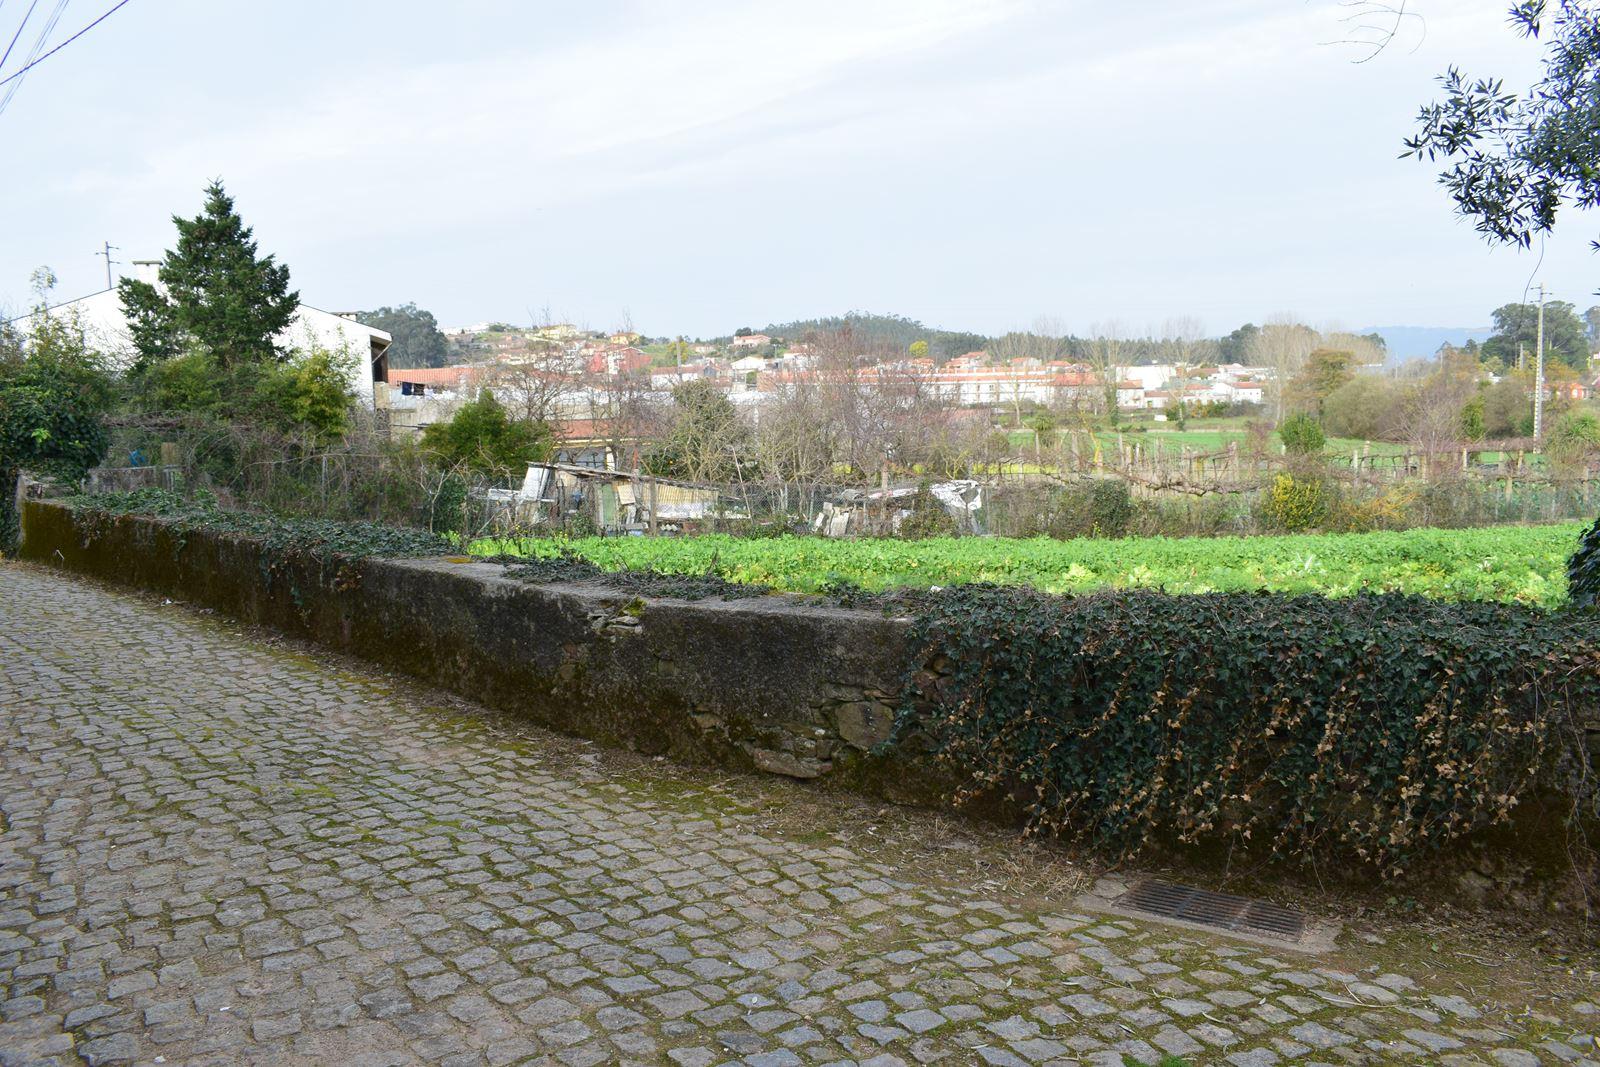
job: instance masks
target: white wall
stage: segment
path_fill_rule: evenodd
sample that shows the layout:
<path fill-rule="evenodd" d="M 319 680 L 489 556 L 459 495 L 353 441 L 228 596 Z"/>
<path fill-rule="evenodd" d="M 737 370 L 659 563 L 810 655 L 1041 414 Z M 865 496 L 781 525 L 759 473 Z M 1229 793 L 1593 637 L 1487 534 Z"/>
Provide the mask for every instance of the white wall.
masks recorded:
<path fill-rule="evenodd" d="M 1117 368 L 1117 378 L 1122 381 L 1137 381 L 1143 389 L 1152 390 L 1164 388 L 1177 372 L 1175 366 L 1171 365 L 1155 364 L 1157 365 L 1134 365 Z"/>
<path fill-rule="evenodd" d="M 354 366 L 351 370 L 351 385 L 358 399 L 369 408 L 373 406 L 374 398 L 371 363 L 375 338 L 381 347 L 387 347 L 391 340 L 391 334 L 346 317 L 301 304 L 288 328 L 276 338 L 277 342 L 286 348 L 303 350 L 315 345 L 333 351 L 347 350 L 354 358 Z"/>

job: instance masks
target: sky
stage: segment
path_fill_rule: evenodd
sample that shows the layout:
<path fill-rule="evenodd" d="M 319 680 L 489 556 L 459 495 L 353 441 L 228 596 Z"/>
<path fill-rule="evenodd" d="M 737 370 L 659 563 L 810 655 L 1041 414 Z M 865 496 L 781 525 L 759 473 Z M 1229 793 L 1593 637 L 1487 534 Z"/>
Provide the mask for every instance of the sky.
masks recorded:
<path fill-rule="evenodd" d="M 195 215 L 208 180 L 222 178 L 263 249 L 286 263 L 305 302 L 336 311 L 415 301 L 447 325 L 544 320 L 694 337 L 856 309 L 902 314 L 939 327 L 996 333 L 1048 320 L 1080 334 L 1109 321 L 1136 335 L 1189 316 L 1213 335 L 1284 313 L 1325 328 L 1399 324 L 1479 326 L 1535 279 L 1582 308 L 1598 302 L 1600 218 L 1567 214 L 1542 253 L 1490 248 L 1460 219 L 1428 166 L 1398 156 L 1420 105 L 1439 95 L 1433 78 L 1451 64 L 1523 86 L 1536 73 L 1539 50 L 1506 27 L 1505 0 L 1417 0 L 1393 43 L 1366 63 L 1338 0 L 809 0 L 800 4 L 702 0 L 233 2 L 135 0 L 31 72 L 0 117 L 0 306 L 23 310 L 33 269 L 50 265 L 62 299 L 105 288 L 104 240 L 122 261 L 157 257 L 173 242 L 172 214 Z M 68 0 L 52 44 L 102 14 L 113 0 Z M 26 6 L 0 1 L 0 30 L 9 38 Z M 45 0 L 18 46 L 25 50 L 54 0 Z"/>

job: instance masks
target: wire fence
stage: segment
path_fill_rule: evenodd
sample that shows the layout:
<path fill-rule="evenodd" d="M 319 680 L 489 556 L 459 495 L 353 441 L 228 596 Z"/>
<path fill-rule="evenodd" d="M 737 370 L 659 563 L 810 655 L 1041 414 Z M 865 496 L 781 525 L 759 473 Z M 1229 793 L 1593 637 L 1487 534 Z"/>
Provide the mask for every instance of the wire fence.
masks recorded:
<path fill-rule="evenodd" d="M 224 504 L 283 513 L 427 528 L 471 538 L 489 535 L 674 535 L 697 532 L 854 536 L 926 534 L 1077 537 L 1133 534 L 1187 536 L 1273 532 L 1280 528 L 1261 506 L 1276 477 L 1290 468 L 1282 460 L 1233 454 L 1209 470 L 1193 456 L 1144 457 L 1137 449 L 1095 456 L 1086 447 L 1061 464 L 1009 462 L 955 481 L 910 472 L 866 478 L 754 478 L 741 482 L 693 483 L 638 473 L 557 466 L 536 485 L 520 471 L 495 476 L 458 466 L 446 468 L 415 448 L 394 446 L 377 431 L 352 434 L 336 448 L 207 425 L 200 431 L 148 420 L 119 427 L 114 455 L 168 470 L 161 485 L 213 491 Z M 1588 519 L 1600 511 L 1600 473 L 1588 468 L 1561 472 L 1528 463 L 1425 462 L 1366 466 L 1325 460 L 1313 472 L 1326 485 L 1328 505 L 1318 526 L 1330 530 L 1397 529 L 1420 526 L 1459 527 Z"/>

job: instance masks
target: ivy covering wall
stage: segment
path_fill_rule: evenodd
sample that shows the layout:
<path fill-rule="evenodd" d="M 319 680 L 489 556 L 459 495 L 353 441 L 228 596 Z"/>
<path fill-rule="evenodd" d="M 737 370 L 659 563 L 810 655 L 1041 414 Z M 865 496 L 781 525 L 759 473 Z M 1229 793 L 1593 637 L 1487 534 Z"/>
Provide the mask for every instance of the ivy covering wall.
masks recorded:
<path fill-rule="evenodd" d="M 1568 566 L 1569 598 L 1572 605 L 1584 607 L 1600 606 L 1600 517 L 1580 538 L 1579 547 L 1570 559 Z"/>
<path fill-rule="evenodd" d="M 1469 832 L 1507 821 L 1518 806 L 1545 792 L 1594 809 L 1583 717 L 1600 718 L 1600 612 L 1588 609 L 1550 613 L 1510 605 L 1442 602 L 1398 594 L 1329 598 L 1264 594 L 1173 595 L 1130 590 L 1073 598 L 1013 589 L 967 587 L 927 602 L 915 625 L 913 658 L 918 665 L 896 725 L 898 742 L 919 738 L 964 779 L 957 801 L 1001 794 L 1025 808 L 1033 831 L 1057 832 L 1123 855 L 1152 843 L 1245 844 L 1291 860 L 1335 858 L 1399 876 L 1428 854 Z"/>

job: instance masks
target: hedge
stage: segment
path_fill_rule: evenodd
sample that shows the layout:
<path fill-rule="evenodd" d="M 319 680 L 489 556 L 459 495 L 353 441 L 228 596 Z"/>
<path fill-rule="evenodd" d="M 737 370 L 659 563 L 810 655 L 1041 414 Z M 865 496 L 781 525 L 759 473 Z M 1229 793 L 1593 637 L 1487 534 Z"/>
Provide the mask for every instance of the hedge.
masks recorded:
<path fill-rule="evenodd" d="M 1071 598 L 994 587 L 965 587 L 925 603 L 913 629 L 914 670 L 897 720 L 895 741 L 915 736 L 960 773 L 959 803 L 999 793 L 1026 809 L 1030 830 L 1060 833 L 1124 855 L 1156 842 L 1245 845 L 1284 858 L 1338 858 L 1397 876 L 1448 841 L 1509 819 L 1516 806 L 1547 790 L 1580 812 L 1594 808 L 1583 717 L 1600 718 L 1600 613 L 1588 609 L 1556 612 L 1483 602 L 1449 603 L 1400 594 L 1337 598 L 1269 594 L 1172 595 L 1136 590 Z"/>
<path fill-rule="evenodd" d="M 1578 548 L 1570 559 L 1568 566 L 1569 598 L 1573 605 L 1586 607 L 1600 605 L 1600 517 L 1581 537 Z"/>

